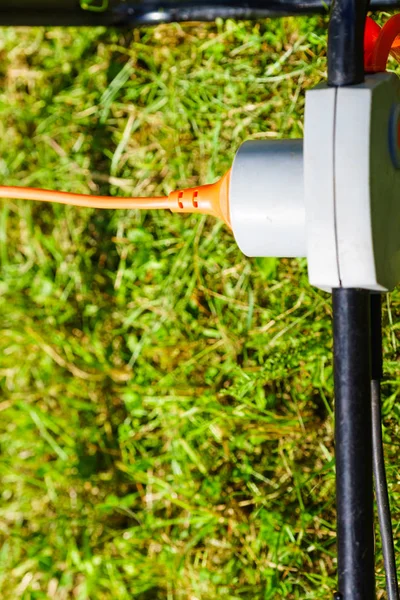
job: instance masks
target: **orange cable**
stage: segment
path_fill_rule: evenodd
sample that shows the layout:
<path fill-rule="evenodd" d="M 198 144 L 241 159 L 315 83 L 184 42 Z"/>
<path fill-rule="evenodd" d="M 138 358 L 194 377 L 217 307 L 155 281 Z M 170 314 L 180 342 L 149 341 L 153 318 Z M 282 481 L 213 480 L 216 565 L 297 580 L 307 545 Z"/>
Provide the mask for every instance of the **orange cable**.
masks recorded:
<path fill-rule="evenodd" d="M 112 197 L 88 195 L 17 186 L 0 186 L 0 198 L 11 199 L 20 199 L 47 202 L 51 202 L 82 207 L 101 209 L 168 209 L 173 212 L 188 213 L 195 213 L 212 215 L 221 219 L 230 227 L 229 200 L 230 170 L 216 183 L 171 192 L 169 196 L 155 197 Z"/>
<path fill-rule="evenodd" d="M 148 198 L 134 197 L 130 198 L 120 197 L 111 197 L 88 195 L 63 192 L 25 187 L 9 186 L 0 186 L 0 198 L 31 200 L 45 202 L 51 202 L 82 207 L 102 209 L 166 209 L 170 208 L 170 202 L 168 197 L 152 197 Z"/>

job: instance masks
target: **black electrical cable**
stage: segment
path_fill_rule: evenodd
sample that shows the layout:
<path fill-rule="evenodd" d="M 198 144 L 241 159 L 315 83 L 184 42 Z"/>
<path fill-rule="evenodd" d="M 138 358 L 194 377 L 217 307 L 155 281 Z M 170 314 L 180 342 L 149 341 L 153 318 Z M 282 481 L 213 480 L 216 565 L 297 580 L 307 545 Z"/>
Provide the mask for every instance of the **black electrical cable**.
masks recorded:
<path fill-rule="evenodd" d="M 383 374 L 382 335 L 382 313 L 381 298 L 380 294 L 371 294 L 371 371 L 372 433 L 373 461 L 373 469 L 375 484 L 375 492 L 378 515 L 382 544 L 382 549 L 385 569 L 388 600 L 399 600 L 399 595 L 391 516 L 383 448 L 381 408 L 381 381 Z"/>
<path fill-rule="evenodd" d="M 371 381 L 372 404 L 373 466 L 375 485 L 375 491 L 382 546 L 382 550 L 385 570 L 387 593 L 388 600 L 399 600 L 399 596 L 395 554 L 394 547 L 389 498 L 387 484 L 384 458 L 381 421 L 381 404 L 380 381 L 375 379 Z"/>

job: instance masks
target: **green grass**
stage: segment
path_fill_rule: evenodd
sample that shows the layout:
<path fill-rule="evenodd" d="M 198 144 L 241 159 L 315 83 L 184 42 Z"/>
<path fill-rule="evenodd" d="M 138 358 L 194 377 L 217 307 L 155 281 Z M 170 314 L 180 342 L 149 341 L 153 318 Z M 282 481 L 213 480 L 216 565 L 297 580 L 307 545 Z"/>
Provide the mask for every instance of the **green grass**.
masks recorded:
<path fill-rule="evenodd" d="M 0 205 L 0 482 L 0 595 L 2 599 L 154 600 L 327 599 L 336 586 L 330 297 L 308 286 L 305 260 L 246 259 L 225 227 L 211 218 L 154 213 L 99 211 L 7 201 Z M 171 25 L 131 32 L 97 30 L 2 30 L 0 36 L 0 182 L 83 192 L 150 195 L 214 180 L 228 169 L 238 145 L 248 137 L 302 137 L 303 93 L 325 75 L 326 22 L 322 19 L 287 19 L 254 23 L 219 22 L 212 25 Z M 386 383 L 385 388 L 385 438 L 395 522 L 400 518 L 397 453 L 400 431 L 397 316 L 400 312 L 400 294 L 392 294 L 385 316 Z M 381 557 L 378 552 L 379 586 L 383 588 Z"/>

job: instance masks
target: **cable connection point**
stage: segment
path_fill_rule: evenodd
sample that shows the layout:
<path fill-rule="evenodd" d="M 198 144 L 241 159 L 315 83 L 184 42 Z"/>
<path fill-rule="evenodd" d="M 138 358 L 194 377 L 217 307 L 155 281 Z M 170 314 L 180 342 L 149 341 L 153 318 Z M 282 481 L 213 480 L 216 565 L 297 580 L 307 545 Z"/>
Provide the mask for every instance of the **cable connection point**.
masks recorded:
<path fill-rule="evenodd" d="M 229 188 L 231 171 L 228 171 L 222 178 L 215 183 L 186 189 L 178 191 L 174 191 L 169 194 L 170 208 L 171 212 L 209 214 L 223 220 L 229 228 L 231 227 L 229 205 Z"/>

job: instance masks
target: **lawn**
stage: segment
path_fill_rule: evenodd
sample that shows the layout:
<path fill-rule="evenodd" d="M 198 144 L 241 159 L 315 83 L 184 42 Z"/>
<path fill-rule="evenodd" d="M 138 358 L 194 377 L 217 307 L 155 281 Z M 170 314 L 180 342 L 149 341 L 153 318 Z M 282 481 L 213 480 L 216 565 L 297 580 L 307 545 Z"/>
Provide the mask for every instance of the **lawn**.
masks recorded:
<path fill-rule="evenodd" d="M 240 253 L 228 229 L 214 218 L 156 212 L 104 211 L 12 201 L 0 201 L 0 595 L 2 599 L 152 600 L 327 599 L 336 588 L 331 311 L 330 296 L 308 285 L 306 260 L 247 259 Z M 325 78 L 326 21 L 323 17 L 239 23 L 230 21 L 207 25 L 171 25 L 132 31 L 59 29 L 3 29 L 0 33 L 0 183 L 47 187 L 83 193 L 162 195 L 175 188 L 214 181 L 227 170 L 240 143 L 247 138 L 301 137 L 305 90 Z M 387 380 L 384 385 L 385 445 L 396 538 L 400 519 L 400 476 L 396 467 L 400 432 L 398 349 L 399 292 L 390 295 L 384 315 L 385 368 Z M 378 546 L 378 582 L 383 590 L 381 554 Z"/>

